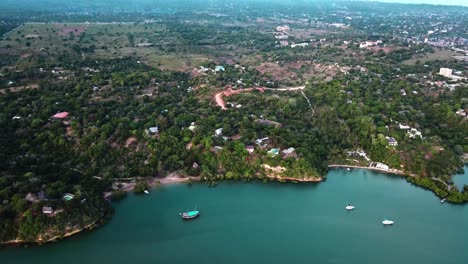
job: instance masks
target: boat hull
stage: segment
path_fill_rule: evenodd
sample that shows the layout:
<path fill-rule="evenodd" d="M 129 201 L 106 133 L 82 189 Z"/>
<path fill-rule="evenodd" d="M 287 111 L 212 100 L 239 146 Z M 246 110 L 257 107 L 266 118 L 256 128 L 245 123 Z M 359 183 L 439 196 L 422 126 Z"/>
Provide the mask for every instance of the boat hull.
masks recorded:
<path fill-rule="evenodd" d="M 190 212 L 181 213 L 178 215 L 180 215 L 182 219 L 187 220 L 193 219 L 198 217 L 200 214 L 200 212 L 198 211 L 192 211 Z"/>

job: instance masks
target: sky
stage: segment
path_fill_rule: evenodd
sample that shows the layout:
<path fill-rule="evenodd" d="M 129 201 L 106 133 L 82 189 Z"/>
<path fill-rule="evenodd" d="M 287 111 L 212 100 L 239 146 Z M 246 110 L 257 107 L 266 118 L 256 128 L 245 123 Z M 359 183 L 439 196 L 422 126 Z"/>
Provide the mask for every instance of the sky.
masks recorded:
<path fill-rule="evenodd" d="M 378 0 L 379 2 L 396 3 L 415 4 L 419 4 L 423 3 L 425 4 L 444 5 L 455 5 L 468 6 L 468 0 Z"/>

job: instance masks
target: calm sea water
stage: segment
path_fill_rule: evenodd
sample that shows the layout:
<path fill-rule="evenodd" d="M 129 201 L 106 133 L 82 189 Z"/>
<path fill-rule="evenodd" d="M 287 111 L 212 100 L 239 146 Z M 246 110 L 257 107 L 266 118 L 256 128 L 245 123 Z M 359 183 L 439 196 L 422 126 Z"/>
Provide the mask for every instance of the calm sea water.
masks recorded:
<path fill-rule="evenodd" d="M 390 176 L 364 170 L 349 171 L 337 169 L 331 171 L 326 182 L 316 185 L 300 184 L 224 183 L 213 189 L 201 184 L 190 187 L 185 185 L 167 186 L 154 190 L 148 196 L 131 196 L 116 205 L 116 213 L 108 224 L 92 232 L 79 235 L 58 243 L 35 247 L 0 250 L 0 263 L 5 264 L 58 264 L 179 263 L 227 264 L 240 263 L 396 263 L 466 263 L 468 259 L 468 235 L 468 207 L 440 203 L 438 198 L 430 192 L 411 185 L 398 176 Z M 182 221 L 177 213 L 196 206 L 203 212 L 200 217 L 192 221 Z M 393 227 L 385 227 L 380 223 L 385 217 L 397 222 Z M 350 202 L 357 208 L 349 213 L 344 208 Z"/>
<path fill-rule="evenodd" d="M 468 164 L 465 164 L 464 169 L 464 174 L 458 174 L 454 175 L 453 180 L 455 184 L 461 192 L 463 189 L 464 185 L 468 185 Z"/>

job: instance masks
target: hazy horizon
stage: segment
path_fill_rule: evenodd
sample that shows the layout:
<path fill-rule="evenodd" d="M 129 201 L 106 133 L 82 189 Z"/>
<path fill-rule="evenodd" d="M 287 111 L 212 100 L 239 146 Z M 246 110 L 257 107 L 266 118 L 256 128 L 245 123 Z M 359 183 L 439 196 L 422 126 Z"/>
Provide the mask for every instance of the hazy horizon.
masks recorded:
<path fill-rule="evenodd" d="M 149 5 L 155 5 L 168 6 L 181 4 L 206 3 L 206 4 L 218 2 L 225 3 L 247 3 L 251 2 L 266 3 L 274 3 L 286 5 L 303 4 L 318 2 L 374 2 L 389 3 L 412 4 L 425 4 L 451 6 L 463 6 L 468 7 L 468 0 L 384 0 L 333 0 L 329 1 L 325 0 L 209 0 L 205 1 L 201 0 L 174 0 L 169 2 L 162 0 L 95 0 L 80 0 L 76 1 L 68 0 L 1 0 L 0 6 L 27 8 L 38 8 L 46 10 L 51 8 L 54 9 L 58 7 L 71 7 L 84 6 L 89 7 L 93 6 L 98 7 L 102 7 L 102 4 L 111 4 L 116 7 L 123 8 L 130 6 Z"/>
<path fill-rule="evenodd" d="M 443 0 L 445 1 L 437 0 L 368 0 L 371 1 L 377 2 L 392 3 L 413 4 L 422 4 L 441 5 L 451 5 L 468 6 L 468 1 L 466 0 Z"/>

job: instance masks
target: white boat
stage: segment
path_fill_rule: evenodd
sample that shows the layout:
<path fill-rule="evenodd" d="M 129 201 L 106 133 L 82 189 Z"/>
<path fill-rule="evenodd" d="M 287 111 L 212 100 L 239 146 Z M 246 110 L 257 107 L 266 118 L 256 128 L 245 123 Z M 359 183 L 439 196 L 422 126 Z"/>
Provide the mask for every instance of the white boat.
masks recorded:
<path fill-rule="evenodd" d="M 382 221 L 383 225 L 393 225 L 394 223 L 395 222 L 390 220 L 384 219 L 386 220 Z"/>
<path fill-rule="evenodd" d="M 149 194 L 149 191 L 148 190 L 144 190 L 145 195 L 146 194 Z"/>
<path fill-rule="evenodd" d="M 352 169 L 348 168 L 347 167 L 347 171 L 350 171 Z"/>
<path fill-rule="evenodd" d="M 444 202 L 448 199 L 444 198 L 443 199 L 442 198 L 440 202 L 442 203 L 446 203 Z"/>
<path fill-rule="evenodd" d="M 355 209 L 355 207 L 351 205 L 348 205 L 344 208 L 347 210 L 351 210 Z"/>

